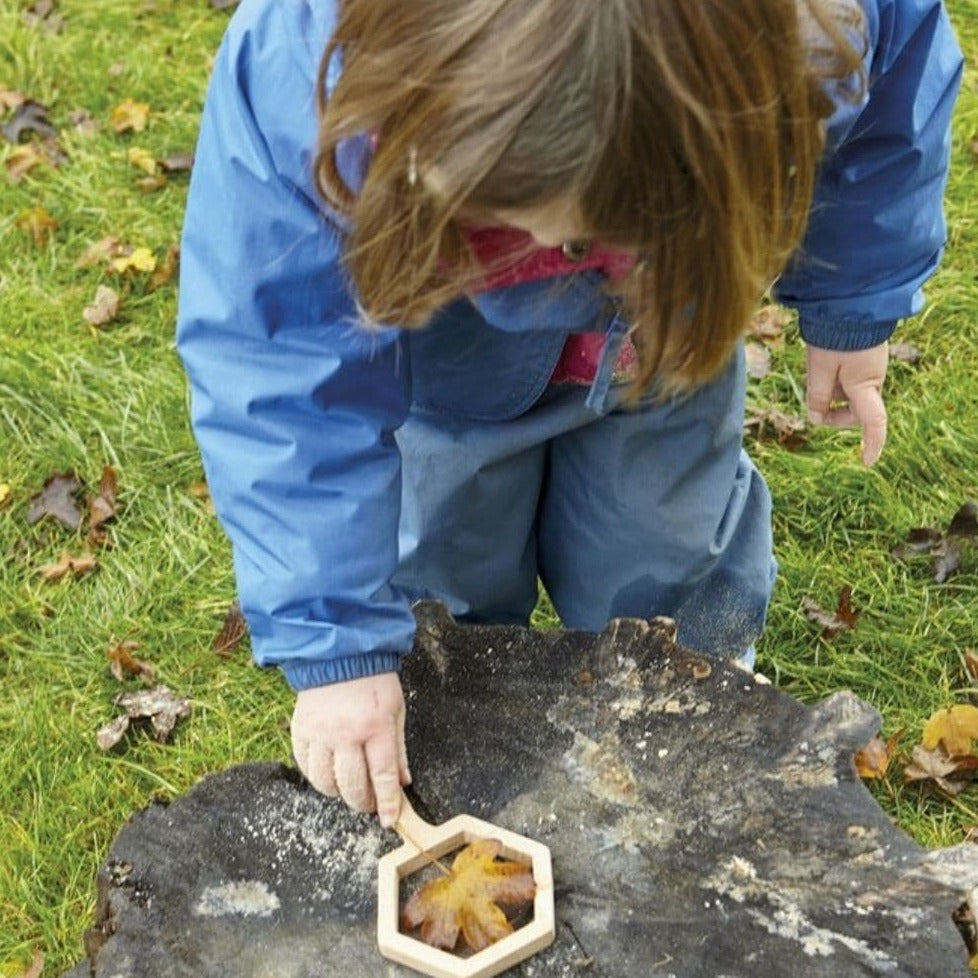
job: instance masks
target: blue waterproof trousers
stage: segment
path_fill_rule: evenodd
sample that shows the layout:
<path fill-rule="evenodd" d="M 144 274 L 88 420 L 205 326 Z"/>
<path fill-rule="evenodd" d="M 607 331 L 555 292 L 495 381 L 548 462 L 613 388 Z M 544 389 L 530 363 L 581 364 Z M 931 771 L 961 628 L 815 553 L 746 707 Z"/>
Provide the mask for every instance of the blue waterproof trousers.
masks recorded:
<path fill-rule="evenodd" d="M 647 397 L 636 409 L 622 407 L 624 388 L 611 388 L 607 413 L 597 414 L 586 406 L 587 388 L 570 385 L 551 386 L 529 411 L 513 420 L 489 423 L 416 408 L 396 436 L 404 461 L 397 583 L 413 597 L 439 599 L 461 620 L 488 623 L 526 623 L 537 601 L 539 575 L 566 627 L 599 631 L 611 617 L 669 615 L 678 620 L 680 642 L 703 653 L 742 656 L 762 631 L 775 574 L 770 523 L 770 497 L 762 478 L 742 449 L 745 372 L 742 350 L 718 379 L 689 396 L 659 404 Z"/>

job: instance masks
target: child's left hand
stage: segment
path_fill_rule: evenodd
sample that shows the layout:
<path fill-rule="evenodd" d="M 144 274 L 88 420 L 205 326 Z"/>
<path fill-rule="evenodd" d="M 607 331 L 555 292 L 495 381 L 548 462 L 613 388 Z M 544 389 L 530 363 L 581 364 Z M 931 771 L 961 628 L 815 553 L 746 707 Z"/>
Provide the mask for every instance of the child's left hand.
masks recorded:
<path fill-rule="evenodd" d="M 880 457 L 887 435 L 887 414 L 881 392 L 887 369 L 889 356 L 888 342 L 878 346 L 858 351 L 834 351 L 809 346 L 807 350 L 807 406 L 811 422 L 838 427 L 862 427 L 862 459 L 865 465 L 872 466 Z"/>

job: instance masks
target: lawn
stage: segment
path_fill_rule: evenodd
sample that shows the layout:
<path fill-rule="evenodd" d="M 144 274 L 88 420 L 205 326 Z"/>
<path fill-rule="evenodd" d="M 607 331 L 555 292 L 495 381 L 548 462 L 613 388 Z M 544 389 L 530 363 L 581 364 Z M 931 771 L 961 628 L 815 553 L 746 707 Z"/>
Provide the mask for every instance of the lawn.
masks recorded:
<path fill-rule="evenodd" d="M 39 134 L 27 132 L 16 146 L 0 139 L 0 284 L 0 744 L 0 978 L 20 978 L 37 950 L 46 955 L 45 976 L 58 976 L 82 956 L 82 934 L 94 915 L 94 874 L 125 818 L 154 799 L 174 798 L 207 772 L 250 759 L 288 759 L 289 692 L 277 675 L 250 666 L 245 645 L 223 657 L 212 646 L 234 594 L 229 549 L 201 487 L 202 472 L 187 420 L 185 382 L 172 344 L 176 281 L 169 273 L 186 191 L 185 155 L 191 152 L 210 61 L 230 13 L 201 0 L 63 0 L 53 4 L 0 0 L 0 123 L 11 120 L 18 92 L 44 105 L 60 151 L 47 162 L 26 155 Z M 891 434 L 882 460 L 871 472 L 859 465 L 853 433 L 809 430 L 798 448 L 750 435 L 749 446 L 773 489 L 781 575 L 757 666 L 789 693 L 810 702 L 847 687 L 879 709 L 886 737 L 903 731 L 891 770 L 871 790 L 905 830 L 927 846 L 959 843 L 978 822 L 978 788 L 970 787 L 953 799 L 903 784 L 902 769 L 927 717 L 950 703 L 978 702 L 978 682 L 967 669 L 967 649 L 978 650 L 978 547 L 964 548 L 961 567 L 939 584 L 927 555 L 896 561 L 890 553 L 915 526 L 943 527 L 978 490 L 978 0 L 951 0 L 969 66 L 956 117 L 953 172 L 948 197 L 951 242 L 941 271 L 929 286 L 927 310 L 899 331 L 921 353 L 918 363 L 893 361 L 888 382 Z M 98 749 L 95 732 L 116 714 L 115 694 L 140 682 L 113 678 L 106 652 L 121 642 L 138 643 L 133 654 L 152 663 L 158 680 L 194 703 L 168 744 L 135 730 L 112 752 Z M 48 517 L 29 524 L 30 502 L 51 475 L 73 471 L 92 497 L 107 465 L 118 476 L 117 513 L 100 544 Z M 752 407 L 803 414 L 803 349 L 791 324 L 766 376 L 751 385 Z M 849 587 L 857 626 L 828 639 L 804 611 L 806 598 L 834 611 L 841 588 Z M 46 580 L 41 571 L 65 554 L 95 554 L 95 571 Z M 101 284 L 120 297 L 119 311 L 99 326 L 84 319 Z"/>

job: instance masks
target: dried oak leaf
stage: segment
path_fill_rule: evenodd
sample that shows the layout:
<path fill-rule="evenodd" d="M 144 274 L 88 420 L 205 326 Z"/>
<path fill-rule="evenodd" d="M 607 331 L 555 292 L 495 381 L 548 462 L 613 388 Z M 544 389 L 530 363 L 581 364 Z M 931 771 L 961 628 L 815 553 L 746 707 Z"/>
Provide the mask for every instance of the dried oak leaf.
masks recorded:
<path fill-rule="evenodd" d="M 885 741 L 877 735 L 861 750 L 855 754 L 854 761 L 857 773 L 860 778 L 871 780 L 885 778 L 900 740 L 904 732 L 902 728 Z"/>
<path fill-rule="evenodd" d="M 822 636 L 828 640 L 841 632 L 855 628 L 860 612 L 852 609 L 851 602 L 851 588 L 846 586 L 840 589 L 837 610 L 833 613 L 826 612 L 812 599 L 808 597 L 803 598 L 803 607 L 808 618 L 823 628 Z"/>
<path fill-rule="evenodd" d="M 27 515 L 28 524 L 33 525 L 45 516 L 51 516 L 73 530 L 81 529 L 83 515 L 74 498 L 81 491 L 81 484 L 74 472 L 66 472 L 50 476 L 45 482 L 40 493 L 31 498 Z"/>
<path fill-rule="evenodd" d="M 98 495 L 88 497 L 89 523 L 89 533 L 97 535 L 105 523 L 115 518 L 117 514 L 117 502 L 118 482 L 115 470 L 110 466 L 104 466 L 100 479 Z"/>
<path fill-rule="evenodd" d="M 513 932 L 513 928 L 499 904 L 515 904 L 532 900 L 535 894 L 535 885 L 530 867 L 513 861 L 496 859 L 503 846 L 499 840 L 489 838 L 474 841 L 460 851 L 453 862 L 450 874 L 431 881 L 413 893 L 403 908 L 401 919 L 402 928 L 408 931 L 420 926 L 422 940 L 429 945 L 447 950 L 455 948 L 460 933 L 472 951 L 478 951 Z"/>
<path fill-rule="evenodd" d="M 163 169 L 168 173 L 188 172 L 192 170 L 194 159 L 194 154 L 190 153 L 173 154 L 159 161 Z"/>
<path fill-rule="evenodd" d="M 110 260 L 120 256 L 123 252 L 123 247 L 116 236 L 108 236 L 90 245 L 75 262 L 76 268 L 85 268 L 109 262 Z"/>
<path fill-rule="evenodd" d="M 956 512 L 947 529 L 947 535 L 978 540 L 978 502 L 969 500 Z"/>
<path fill-rule="evenodd" d="M 212 648 L 217 655 L 228 656 L 248 634 L 248 628 L 247 623 L 241 611 L 239 602 L 235 600 L 230 605 L 223 624 L 220 630 L 212 642 Z"/>
<path fill-rule="evenodd" d="M 4 160 L 4 166 L 7 172 L 8 179 L 11 184 L 18 184 L 35 168 L 42 165 L 51 166 L 55 165 L 51 157 L 37 144 L 26 144 L 15 148 Z"/>
<path fill-rule="evenodd" d="M 149 288 L 154 291 L 170 283 L 176 273 L 179 263 L 180 248 L 178 244 L 171 244 L 167 249 L 162 260 L 152 274 L 149 281 Z"/>
<path fill-rule="evenodd" d="M 51 581 L 62 579 L 70 573 L 76 577 L 80 577 L 94 570 L 96 566 L 96 559 L 94 555 L 80 555 L 75 557 L 64 551 L 58 561 L 52 564 L 43 565 L 38 571 L 44 580 Z"/>
<path fill-rule="evenodd" d="M 978 651 L 971 649 L 965 649 L 963 655 L 963 659 L 966 672 L 973 680 L 978 679 Z M 0 500 L 0 505 L 2 505 L 2 500 Z"/>
<path fill-rule="evenodd" d="M 151 683 L 155 678 L 155 668 L 150 664 L 135 657 L 132 653 L 139 648 L 139 643 L 131 640 L 125 640 L 108 647 L 106 654 L 110 664 L 110 670 L 112 674 L 119 682 L 123 682 L 127 676 L 134 676 Z"/>
<path fill-rule="evenodd" d="M 762 307 L 754 314 L 750 322 L 748 330 L 750 335 L 768 347 L 777 349 L 782 347 L 784 343 L 783 331 L 792 319 L 791 311 L 774 303 Z"/>
<path fill-rule="evenodd" d="M 941 749 L 929 749 L 918 743 L 913 749 L 910 762 L 904 769 L 904 783 L 932 781 L 945 792 L 950 795 L 956 795 L 962 791 L 978 766 L 978 757 L 968 755 L 964 756 L 949 756 Z"/>
<path fill-rule="evenodd" d="M 114 321 L 118 315 L 120 304 L 120 297 L 116 291 L 106 285 L 98 285 L 92 303 L 84 308 L 82 312 L 83 319 L 91 325 L 96 327 L 106 325 Z"/>
<path fill-rule="evenodd" d="M 978 737 L 978 707 L 967 704 L 959 704 L 937 711 L 929 718 L 923 729 L 922 738 L 923 746 L 929 750 L 941 745 L 948 755 L 963 755 L 972 753 L 972 741 Z"/>
<path fill-rule="evenodd" d="M 133 720 L 150 719 L 156 740 L 163 742 L 167 740 L 179 718 L 190 716 L 190 701 L 176 696 L 165 684 L 150 689 L 126 692 L 116 696 L 114 702 L 125 710 L 125 714 L 118 717 L 98 730 L 96 737 L 99 747 L 106 751 L 121 740 Z"/>
<path fill-rule="evenodd" d="M 22 135 L 26 133 L 35 133 L 43 139 L 55 139 L 58 135 L 58 131 L 50 122 L 48 118 L 48 107 L 32 99 L 26 99 L 16 107 L 10 120 L 0 127 L 0 132 L 9 143 L 18 143 Z"/>
<path fill-rule="evenodd" d="M 789 450 L 798 449 L 805 444 L 806 420 L 800 416 L 787 414 L 773 407 L 753 412 L 744 422 L 744 430 L 755 433 L 758 440 L 762 441 L 769 432 L 773 432 L 779 445 Z"/>

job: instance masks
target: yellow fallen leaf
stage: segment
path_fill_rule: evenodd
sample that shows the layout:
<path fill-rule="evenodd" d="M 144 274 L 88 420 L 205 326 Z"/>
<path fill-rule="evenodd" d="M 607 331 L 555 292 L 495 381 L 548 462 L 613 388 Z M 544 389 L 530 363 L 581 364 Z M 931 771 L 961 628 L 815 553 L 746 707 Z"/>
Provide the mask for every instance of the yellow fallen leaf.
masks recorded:
<path fill-rule="evenodd" d="M 112 259 L 109 264 L 113 270 L 120 273 L 124 273 L 128 271 L 138 271 L 153 272 L 156 267 L 156 260 L 149 248 L 141 247 L 136 247 L 128 254 Z"/>
<path fill-rule="evenodd" d="M 47 210 L 39 205 L 19 213 L 16 219 L 16 226 L 21 230 L 28 232 L 39 247 L 45 245 L 51 232 L 58 227 L 58 223 Z"/>
<path fill-rule="evenodd" d="M 39 150 L 32 144 L 26 144 L 17 147 L 11 151 L 4 161 L 4 166 L 7 172 L 9 182 L 13 184 L 19 183 L 36 167 L 40 165 L 51 165 L 51 160 L 46 154 Z"/>
<path fill-rule="evenodd" d="M 931 751 L 941 743 L 949 756 L 971 754 L 973 740 L 978 737 L 978 707 L 965 704 L 958 704 L 934 713 L 924 726 L 922 740 L 924 747 Z"/>
<path fill-rule="evenodd" d="M 12 491 L 10 484 L 6 483 L 0 483 L 0 507 L 3 507 L 10 499 Z"/>
<path fill-rule="evenodd" d="M 109 123 L 111 127 L 116 133 L 135 132 L 142 132 L 146 127 L 150 110 L 149 103 L 135 101 L 130 98 L 126 98 L 111 110 Z"/>
<path fill-rule="evenodd" d="M 127 158 L 129 163 L 135 167 L 150 175 L 155 175 L 157 168 L 157 162 L 154 156 L 146 150 L 138 147 L 130 147 L 127 152 Z"/>

